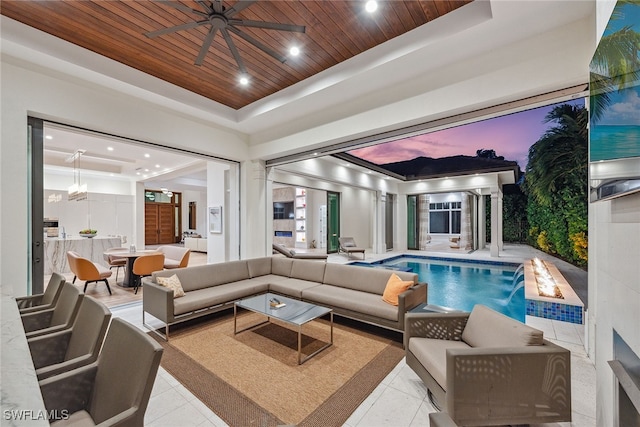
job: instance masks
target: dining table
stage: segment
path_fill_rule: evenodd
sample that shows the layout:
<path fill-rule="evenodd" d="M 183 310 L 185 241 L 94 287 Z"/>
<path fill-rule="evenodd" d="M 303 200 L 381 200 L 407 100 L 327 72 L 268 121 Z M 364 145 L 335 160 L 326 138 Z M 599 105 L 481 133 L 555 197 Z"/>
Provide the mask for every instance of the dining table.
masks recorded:
<path fill-rule="evenodd" d="M 160 251 L 152 249 L 148 250 L 126 251 L 113 252 L 109 252 L 109 255 L 126 258 L 127 260 L 126 270 L 122 284 L 118 284 L 123 287 L 127 287 L 127 288 L 135 286 L 136 276 L 133 272 L 133 265 L 136 259 L 142 256 L 161 253 Z"/>

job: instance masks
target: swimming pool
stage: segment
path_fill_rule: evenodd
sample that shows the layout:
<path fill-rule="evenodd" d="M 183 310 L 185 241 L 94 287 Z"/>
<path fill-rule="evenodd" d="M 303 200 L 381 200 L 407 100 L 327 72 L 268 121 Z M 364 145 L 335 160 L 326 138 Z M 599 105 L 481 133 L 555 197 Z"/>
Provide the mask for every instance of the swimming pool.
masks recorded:
<path fill-rule="evenodd" d="M 492 262 L 479 262 L 445 258 L 410 256 L 405 255 L 373 263 L 373 266 L 385 267 L 417 273 L 420 281 L 428 283 L 428 303 L 466 311 L 470 311 L 475 304 L 483 304 L 515 319 L 525 322 L 525 301 L 524 282 L 514 278 L 520 264 Z"/>

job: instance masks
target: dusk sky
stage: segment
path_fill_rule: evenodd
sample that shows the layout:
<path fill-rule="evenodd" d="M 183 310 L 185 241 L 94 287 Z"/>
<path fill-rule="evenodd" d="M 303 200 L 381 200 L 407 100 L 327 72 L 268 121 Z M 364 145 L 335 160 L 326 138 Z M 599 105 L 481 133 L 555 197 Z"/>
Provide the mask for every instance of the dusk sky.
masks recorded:
<path fill-rule="evenodd" d="M 438 158 L 459 155 L 475 156 L 478 149 L 493 149 L 498 156 L 504 156 L 505 160 L 517 161 L 520 168 L 524 171 L 526 167 L 529 147 L 541 137 L 549 127 L 553 127 L 555 123 L 545 123 L 544 118 L 556 104 L 551 105 L 465 125 L 394 141 L 351 151 L 348 153 L 376 164 L 382 164 L 413 159 L 420 156 Z M 576 105 L 584 105 L 584 99 L 567 102 Z"/>

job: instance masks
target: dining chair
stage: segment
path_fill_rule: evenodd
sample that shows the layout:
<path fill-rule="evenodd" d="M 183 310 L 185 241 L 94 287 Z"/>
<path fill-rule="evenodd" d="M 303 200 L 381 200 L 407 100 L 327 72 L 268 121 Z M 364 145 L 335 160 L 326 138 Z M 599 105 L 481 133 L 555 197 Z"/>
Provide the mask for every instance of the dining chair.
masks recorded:
<path fill-rule="evenodd" d="M 117 283 L 119 270 L 121 268 L 126 269 L 127 259 L 128 258 L 116 255 L 112 252 L 119 252 L 128 251 L 128 248 L 120 247 L 114 247 L 108 249 L 104 251 L 103 256 L 104 260 L 109 264 L 109 269 L 112 270 L 115 266 L 116 270 L 116 281 Z"/>
<path fill-rule="evenodd" d="M 165 255 L 161 252 L 156 254 L 144 255 L 138 258 L 134 261 L 132 270 L 135 276 L 134 294 L 136 294 L 141 283 L 141 278 L 145 276 L 149 276 L 156 271 L 160 271 L 164 269 L 164 263 Z"/>
<path fill-rule="evenodd" d="M 106 284 L 109 294 L 113 295 L 107 279 L 112 275 L 112 271 L 101 265 L 93 262 L 88 259 L 82 257 L 77 253 L 73 251 L 68 251 L 67 255 L 69 266 L 74 275 L 73 283 L 78 279 L 85 281 L 84 290 L 82 291 L 86 292 L 87 286 L 89 283 L 102 281 Z"/>
<path fill-rule="evenodd" d="M 21 314 L 21 318 L 27 339 L 37 336 L 43 335 L 71 328 L 79 310 L 84 295 L 78 288 L 65 281 L 61 294 L 57 303 L 54 308 L 29 313 Z"/>
<path fill-rule="evenodd" d="M 81 303 L 79 311 L 71 328 L 69 329 L 28 339 L 29 348 L 38 380 L 40 380 L 92 363 L 97 360 L 100 349 L 103 343 L 112 314 L 107 306 L 92 297 L 85 296 Z"/>
<path fill-rule="evenodd" d="M 54 272 L 51 276 L 44 293 L 20 297 L 16 298 L 20 314 L 53 308 L 57 302 L 65 282 L 65 277 L 58 273 Z"/>
<path fill-rule="evenodd" d="M 51 426 L 143 426 L 145 414 L 164 348 L 140 330 L 122 319 L 114 318 L 109 328 L 101 351 L 96 362 L 40 381 L 39 384 L 45 406 L 48 413 L 65 413 L 69 416 L 54 422 Z"/>

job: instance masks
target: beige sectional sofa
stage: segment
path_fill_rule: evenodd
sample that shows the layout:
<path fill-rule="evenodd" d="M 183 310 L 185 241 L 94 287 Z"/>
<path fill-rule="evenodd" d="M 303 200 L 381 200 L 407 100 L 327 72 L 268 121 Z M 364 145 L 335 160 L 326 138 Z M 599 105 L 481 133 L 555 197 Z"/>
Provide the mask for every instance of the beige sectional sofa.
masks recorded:
<path fill-rule="evenodd" d="M 265 257 L 252 259 L 159 271 L 143 279 L 143 323 L 152 329 L 146 322 L 144 314 L 149 314 L 165 323 L 164 334 L 158 331 L 167 340 L 169 335 L 169 326 L 189 319 L 232 307 L 235 301 L 256 294 L 271 292 L 332 308 L 335 314 L 399 331 L 404 329 L 405 313 L 420 304 L 426 302 L 427 292 L 426 284 L 418 283 L 417 274 L 402 272 L 395 273 L 403 280 L 413 281 L 414 285 L 399 295 L 397 307 L 383 301 L 382 297 L 388 280 L 394 272 L 389 270 L 277 257 Z M 185 296 L 174 299 L 172 290 L 157 284 L 157 277 L 169 277 L 176 274 L 185 292 Z"/>
<path fill-rule="evenodd" d="M 414 370 L 426 385 L 433 403 L 447 413 L 455 425 L 480 426 L 532 424 L 571 421 L 571 364 L 570 351 L 544 339 L 542 332 L 484 306 L 476 304 L 471 313 L 407 313 L 404 340 L 407 365 Z"/>

